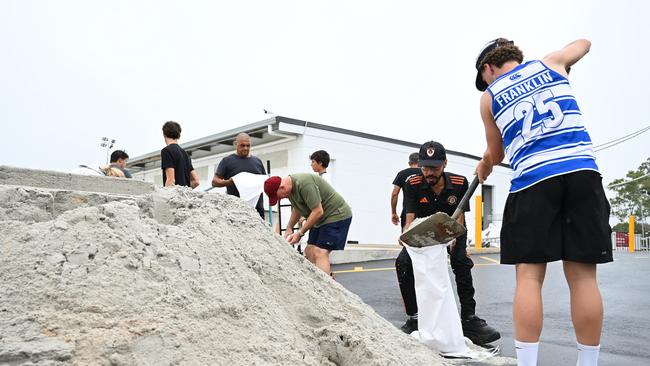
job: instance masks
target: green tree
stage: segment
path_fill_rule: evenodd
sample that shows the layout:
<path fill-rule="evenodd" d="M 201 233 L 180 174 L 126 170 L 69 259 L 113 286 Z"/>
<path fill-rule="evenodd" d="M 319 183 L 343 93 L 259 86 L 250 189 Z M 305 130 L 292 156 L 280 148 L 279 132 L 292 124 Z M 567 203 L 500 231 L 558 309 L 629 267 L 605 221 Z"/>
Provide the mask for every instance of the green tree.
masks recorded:
<path fill-rule="evenodd" d="M 640 226 L 648 221 L 648 216 L 650 216 L 650 157 L 639 166 L 638 170 L 628 172 L 625 178 L 616 179 L 609 184 L 608 188 L 617 194 L 610 201 L 613 215 L 619 219 L 622 223 L 626 223 L 629 216 L 634 215 L 637 221 L 637 225 Z M 620 184 L 627 182 L 627 184 Z"/>
<path fill-rule="evenodd" d="M 617 232 L 629 233 L 629 222 L 621 222 L 612 227 L 612 231 Z M 637 224 L 635 226 L 635 233 L 637 234 L 641 234 L 642 230 L 641 225 Z M 646 229 L 647 232 L 649 228 L 650 230 L 650 226 L 649 225 Z"/>

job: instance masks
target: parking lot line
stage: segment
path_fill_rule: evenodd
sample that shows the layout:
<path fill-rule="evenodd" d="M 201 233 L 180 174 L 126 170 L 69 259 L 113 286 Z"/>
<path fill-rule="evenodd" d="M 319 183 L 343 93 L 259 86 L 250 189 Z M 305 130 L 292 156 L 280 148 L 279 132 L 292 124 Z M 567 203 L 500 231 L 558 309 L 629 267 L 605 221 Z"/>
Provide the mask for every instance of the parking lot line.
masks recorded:
<path fill-rule="evenodd" d="M 354 267 L 354 269 L 348 270 L 342 270 L 334 271 L 332 272 L 336 274 L 343 273 L 350 273 L 361 272 L 382 271 L 386 271 L 390 270 L 394 271 L 395 269 L 394 267 L 384 268 L 369 268 L 365 269 L 362 267 Z"/>
<path fill-rule="evenodd" d="M 489 257 L 484 256 L 480 256 L 480 258 L 481 258 L 488 261 L 492 262 L 496 264 L 500 264 L 500 262 L 496 260 Z"/>
<path fill-rule="evenodd" d="M 394 267 L 376 268 L 367 268 L 356 266 L 352 269 L 340 270 L 333 271 L 334 274 L 350 273 L 372 272 L 377 271 L 394 271 L 395 269 Z M 486 259 L 493 263 L 475 263 L 474 266 L 492 266 L 499 265 L 500 263 L 490 258 L 484 257 L 480 257 Z"/>

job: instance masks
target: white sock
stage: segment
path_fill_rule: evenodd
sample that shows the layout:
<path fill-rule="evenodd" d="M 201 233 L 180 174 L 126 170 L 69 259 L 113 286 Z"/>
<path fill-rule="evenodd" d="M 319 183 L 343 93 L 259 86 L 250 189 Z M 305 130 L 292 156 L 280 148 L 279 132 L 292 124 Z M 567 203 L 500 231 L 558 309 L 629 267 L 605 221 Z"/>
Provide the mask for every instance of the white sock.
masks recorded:
<path fill-rule="evenodd" d="M 522 342 L 515 340 L 515 344 L 517 359 L 517 366 L 537 366 L 537 361 L 539 342 L 530 343 L 528 342 Z"/>
<path fill-rule="evenodd" d="M 578 358 L 576 366 L 597 366 L 598 362 L 599 353 L 600 345 L 595 346 L 583 345 L 577 342 L 578 354 Z"/>

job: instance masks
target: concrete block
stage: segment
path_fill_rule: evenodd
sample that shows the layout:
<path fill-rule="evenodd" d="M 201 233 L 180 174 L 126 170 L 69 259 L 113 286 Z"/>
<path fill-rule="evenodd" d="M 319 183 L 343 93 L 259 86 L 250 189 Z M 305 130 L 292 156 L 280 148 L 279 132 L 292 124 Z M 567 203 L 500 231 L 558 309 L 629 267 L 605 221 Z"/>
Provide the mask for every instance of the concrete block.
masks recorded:
<path fill-rule="evenodd" d="M 41 188 L 62 190 L 110 193 L 114 194 L 137 195 L 154 192 L 154 184 L 132 179 L 110 177 L 92 176 L 87 176 L 61 172 L 29 169 L 4 166 L 0 166 L 0 185 L 28 186 Z"/>

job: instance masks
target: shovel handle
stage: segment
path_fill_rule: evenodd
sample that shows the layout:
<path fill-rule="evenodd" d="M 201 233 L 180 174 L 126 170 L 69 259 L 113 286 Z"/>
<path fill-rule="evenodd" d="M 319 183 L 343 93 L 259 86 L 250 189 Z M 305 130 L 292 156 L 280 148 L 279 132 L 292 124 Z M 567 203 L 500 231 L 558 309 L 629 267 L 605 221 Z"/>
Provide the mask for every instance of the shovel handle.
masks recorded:
<path fill-rule="evenodd" d="M 472 195 L 478 186 L 479 184 L 478 176 L 476 175 L 475 175 L 473 180 L 469 186 L 468 190 L 462 198 L 453 214 L 451 218 L 455 220 L 460 216 L 463 211 L 463 208 L 467 203 L 469 199 Z"/>

